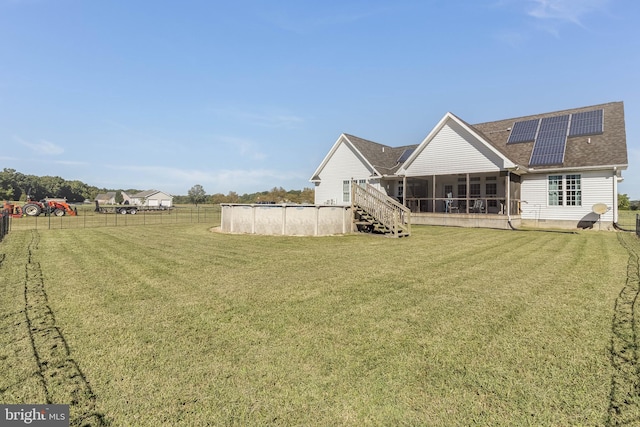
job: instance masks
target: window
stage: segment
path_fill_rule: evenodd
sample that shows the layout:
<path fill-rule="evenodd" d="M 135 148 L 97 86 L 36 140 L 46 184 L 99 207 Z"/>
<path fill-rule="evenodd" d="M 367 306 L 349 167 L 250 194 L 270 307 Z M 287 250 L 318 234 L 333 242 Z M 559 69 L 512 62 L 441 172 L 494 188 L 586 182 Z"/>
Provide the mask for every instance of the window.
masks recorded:
<path fill-rule="evenodd" d="M 574 174 L 570 175 L 548 175 L 548 202 L 549 206 L 581 206 L 581 175 Z"/>
<path fill-rule="evenodd" d="M 350 180 L 344 180 L 343 183 L 343 202 L 350 202 Z"/>
<path fill-rule="evenodd" d="M 548 177 L 548 202 L 550 206 L 559 206 L 563 205 L 563 191 L 562 175 L 552 175 Z"/>
<path fill-rule="evenodd" d="M 565 200 L 567 206 L 581 206 L 581 175 L 566 175 L 565 180 L 566 196 Z"/>

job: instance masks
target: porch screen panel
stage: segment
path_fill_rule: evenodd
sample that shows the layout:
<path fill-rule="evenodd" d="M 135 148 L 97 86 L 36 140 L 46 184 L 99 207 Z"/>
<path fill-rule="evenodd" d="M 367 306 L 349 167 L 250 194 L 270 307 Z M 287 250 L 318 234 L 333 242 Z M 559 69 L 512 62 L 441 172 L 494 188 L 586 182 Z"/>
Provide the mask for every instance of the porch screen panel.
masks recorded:
<path fill-rule="evenodd" d="M 485 184 L 485 193 L 487 198 L 496 198 L 497 196 L 497 182 L 495 182 L 495 177 L 488 177 L 487 180 L 493 179 L 493 181 L 487 182 Z M 493 199 L 495 200 L 488 200 L 488 203 L 487 201 L 489 207 L 497 207 L 497 200 Z"/>
<path fill-rule="evenodd" d="M 480 183 L 472 183 L 474 182 L 470 183 L 470 197 L 475 198 L 480 198 L 481 194 L 481 187 Z"/>
<path fill-rule="evenodd" d="M 466 198 L 466 184 L 458 184 L 458 198 Z"/>

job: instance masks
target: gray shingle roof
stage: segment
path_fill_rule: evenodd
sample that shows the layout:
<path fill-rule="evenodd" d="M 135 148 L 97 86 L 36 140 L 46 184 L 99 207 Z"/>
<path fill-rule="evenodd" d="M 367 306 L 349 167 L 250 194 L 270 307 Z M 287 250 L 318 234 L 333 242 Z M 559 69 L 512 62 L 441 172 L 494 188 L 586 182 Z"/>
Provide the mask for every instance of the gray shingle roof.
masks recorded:
<path fill-rule="evenodd" d="M 159 192 L 160 191 L 156 190 L 152 189 L 153 190 L 149 190 L 143 191 L 132 196 L 130 197 L 137 198 L 145 198 L 150 196 Z"/>
<path fill-rule="evenodd" d="M 535 169 L 556 168 L 560 166 L 567 168 L 599 166 L 628 165 L 623 101 L 609 103 L 515 118 L 472 125 L 486 140 L 516 164 L 528 166 L 534 143 L 530 142 L 513 144 L 507 144 L 509 133 L 515 122 L 534 119 L 570 114 L 599 109 L 603 109 L 604 115 L 604 130 L 603 134 L 572 137 L 567 138 L 564 161 L 563 165 L 539 166 Z"/>
<path fill-rule="evenodd" d="M 563 165 L 538 166 L 534 169 L 590 167 L 597 166 L 621 166 L 626 167 L 628 163 L 623 101 L 607 103 L 578 108 L 488 122 L 472 125 L 468 124 L 456 116 L 456 118 L 474 130 L 488 142 L 506 157 L 516 164 L 528 167 L 534 143 L 530 142 L 511 144 L 506 144 L 515 122 L 577 113 L 599 109 L 603 109 L 604 115 L 604 130 L 603 134 L 572 137 L 567 138 L 564 161 Z M 419 144 L 392 147 L 367 140 L 352 135 L 344 134 L 377 171 L 384 175 L 395 173 L 401 165 L 398 160 L 406 149 L 416 148 Z"/>
<path fill-rule="evenodd" d="M 398 160 L 406 149 L 415 149 L 419 144 L 396 147 L 392 147 L 367 140 L 348 134 L 344 135 L 381 175 L 387 175 L 395 173 L 401 165 Z"/>

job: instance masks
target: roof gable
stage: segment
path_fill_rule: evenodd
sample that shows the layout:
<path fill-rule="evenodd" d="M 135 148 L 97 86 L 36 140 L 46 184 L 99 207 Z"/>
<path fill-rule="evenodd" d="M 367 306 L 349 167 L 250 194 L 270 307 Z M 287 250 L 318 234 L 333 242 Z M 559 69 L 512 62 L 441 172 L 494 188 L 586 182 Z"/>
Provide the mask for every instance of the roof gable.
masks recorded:
<path fill-rule="evenodd" d="M 351 135 L 342 133 L 313 175 L 311 179 L 312 182 L 320 181 L 320 175 L 327 165 L 338 151 L 341 145 L 346 145 L 362 163 L 362 164 L 374 174 L 380 176 L 391 174 L 397 170 L 400 166 L 399 159 L 407 148 L 414 148 L 418 145 L 399 147 L 392 147 L 361 138 Z"/>
<path fill-rule="evenodd" d="M 401 167 L 398 173 L 411 175 L 413 170 L 419 169 L 418 175 L 424 174 L 477 172 L 487 170 L 499 170 L 516 167 L 505 154 L 498 150 L 482 135 L 476 132 L 474 128 L 451 113 L 447 113 L 433 129 Z"/>

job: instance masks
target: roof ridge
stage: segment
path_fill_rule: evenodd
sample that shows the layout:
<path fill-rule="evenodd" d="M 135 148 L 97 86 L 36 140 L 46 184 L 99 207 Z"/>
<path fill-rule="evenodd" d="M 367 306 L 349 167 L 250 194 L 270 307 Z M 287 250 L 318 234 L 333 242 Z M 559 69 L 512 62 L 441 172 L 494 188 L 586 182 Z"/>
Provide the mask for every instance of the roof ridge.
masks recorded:
<path fill-rule="evenodd" d="M 548 112 L 532 114 L 521 116 L 481 122 L 470 125 L 471 126 L 485 125 L 486 124 L 505 121 L 523 121 L 529 119 L 548 117 L 566 114 L 574 112 L 578 112 L 582 110 L 596 109 L 616 104 L 623 104 L 623 101 L 614 101 L 610 102 L 592 105 L 580 107 L 571 108 Z"/>

